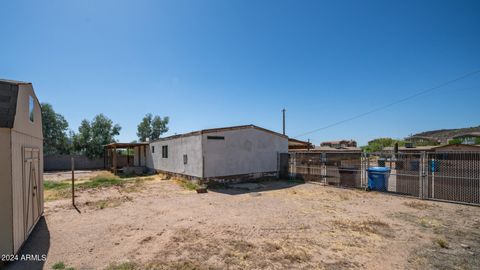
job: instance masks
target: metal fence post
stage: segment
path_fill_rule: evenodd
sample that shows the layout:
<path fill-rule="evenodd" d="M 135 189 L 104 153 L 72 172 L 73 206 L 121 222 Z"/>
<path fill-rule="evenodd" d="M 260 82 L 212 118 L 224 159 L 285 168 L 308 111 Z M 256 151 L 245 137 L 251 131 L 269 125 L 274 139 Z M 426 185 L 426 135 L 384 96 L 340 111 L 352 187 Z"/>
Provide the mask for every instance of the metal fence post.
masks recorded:
<path fill-rule="evenodd" d="M 426 163 L 426 152 L 422 151 L 424 152 L 421 152 L 419 171 L 419 198 L 424 199 L 425 199 L 424 188 L 425 188 L 426 178 L 426 169 L 425 171 Z"/>
<path fill-rule="evenodd" d="M 370 167 L 370 154 L 367 153 L 366 156 L 366 167 L 364 171 L 365 184 L 365 188 L 368 188 L 368 170 Z"/>

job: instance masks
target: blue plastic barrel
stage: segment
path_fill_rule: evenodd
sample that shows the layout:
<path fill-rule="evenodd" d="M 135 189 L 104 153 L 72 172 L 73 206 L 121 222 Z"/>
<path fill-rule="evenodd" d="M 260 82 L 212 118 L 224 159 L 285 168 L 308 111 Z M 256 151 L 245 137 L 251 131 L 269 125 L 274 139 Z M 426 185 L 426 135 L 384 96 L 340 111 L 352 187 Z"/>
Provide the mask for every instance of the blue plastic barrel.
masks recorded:
<path fill-rule="evenodd" d="M 371 190 L 387 191 L 388 185 L 388 179 L 391 171 L 389 167 L 371 167 L 369 168 L 368 169 L 368 189 Z"/>

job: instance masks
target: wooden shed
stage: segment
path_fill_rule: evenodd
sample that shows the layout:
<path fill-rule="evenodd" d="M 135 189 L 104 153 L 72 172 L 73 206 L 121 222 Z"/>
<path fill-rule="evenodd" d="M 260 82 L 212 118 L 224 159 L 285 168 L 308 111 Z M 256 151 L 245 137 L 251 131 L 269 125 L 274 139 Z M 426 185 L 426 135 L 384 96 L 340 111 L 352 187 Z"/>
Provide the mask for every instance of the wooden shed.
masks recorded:
<path fill-rule="evenodd" d="M 43 141 L 41 109 L 31 83 L 6 80 L 0 80 L 0 220 L 0 254 L 13 254 L 17 253 L 30 234 L 43 213 Z"/>

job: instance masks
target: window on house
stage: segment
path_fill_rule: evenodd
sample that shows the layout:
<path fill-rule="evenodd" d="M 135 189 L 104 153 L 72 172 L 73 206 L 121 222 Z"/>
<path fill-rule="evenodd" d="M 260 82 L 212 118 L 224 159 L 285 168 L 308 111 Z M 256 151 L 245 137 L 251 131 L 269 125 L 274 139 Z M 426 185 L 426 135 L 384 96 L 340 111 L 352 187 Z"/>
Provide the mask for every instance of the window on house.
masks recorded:
<path fill-rule="evenodd" d="M 153 146 L 151 147 L 152 153 L 155 153 L 155 146 Z"/>
<path fill-rule="evenodd" d="M 223 140 L 226 138 L 223 136 L 207 136 L 207 139 L 210 140 Z"/>
<path fill-rule="evenodd" d="M 185 153 L 183 156 L 183 161 L 185 165 L 188 163 L 188 157 Z"/>
<path fill-rule="evenodd" d="M 34 100 L 32 96 L 29 96 L 29 118 L 31 122 L 34 122 Z"/>
<path fill-rule="evenodd" d="M 163 147 L 162 145 L 162 158 L 168 158 L 168 145 L 164 145 Z"/>

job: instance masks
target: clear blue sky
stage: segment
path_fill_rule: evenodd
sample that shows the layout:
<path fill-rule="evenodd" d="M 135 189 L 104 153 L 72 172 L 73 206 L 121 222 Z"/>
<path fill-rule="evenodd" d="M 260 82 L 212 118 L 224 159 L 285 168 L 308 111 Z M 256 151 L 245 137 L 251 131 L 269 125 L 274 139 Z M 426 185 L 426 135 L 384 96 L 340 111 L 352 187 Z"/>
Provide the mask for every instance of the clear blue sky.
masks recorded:
<path fill-rule="evenodd" d="M 69 121 L 71 129 L 76 131 L 81 120 L 102 112 L 122 126 L 120 141 L 136 140 L 136 128 L 142 117 L 148 112 L 171 117 L 170 134 L 181 133 L 199 129 L 252 123 L 276 131 L 281 131 L 281 108 L 287 108 L 287 134 L 293 136 L 339 121 L 391 102 L 480 68 L 480 1 L 222 1 L 142 1 L 57 0 L 53 1 L 2 1 L 0 5 L 0 77 L 32 82 L 41 102 L 48 102 Z M 480 76 L 477 75 L 407 102 L 347 123 L 303 137 L 317 143 L 326 140 L 354 138 L 362 144 L 373 138 L 386 136 L 400 138 L 419 131 L 480 125 Z"/>

